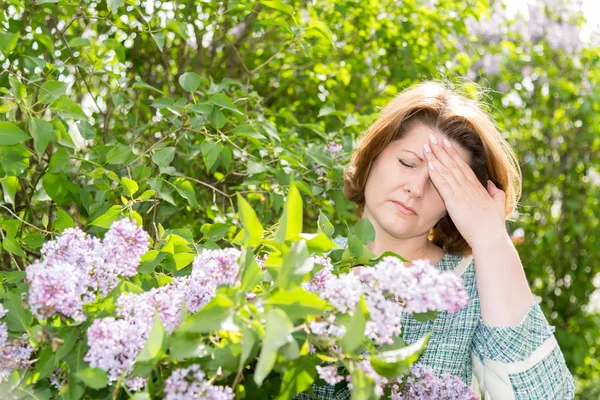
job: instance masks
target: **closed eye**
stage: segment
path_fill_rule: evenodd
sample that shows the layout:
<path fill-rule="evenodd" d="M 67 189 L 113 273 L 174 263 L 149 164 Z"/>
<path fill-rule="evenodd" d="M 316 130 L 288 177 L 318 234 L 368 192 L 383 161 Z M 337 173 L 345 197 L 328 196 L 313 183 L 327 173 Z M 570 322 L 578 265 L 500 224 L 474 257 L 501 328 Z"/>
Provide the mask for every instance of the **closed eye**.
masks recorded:
<path fill-rule="evenodd" d="M 404 166 L 408 168 L 414 168 L 414 166 L 406 163 L 403 160 L 399 159 L 397 160 Z"/>

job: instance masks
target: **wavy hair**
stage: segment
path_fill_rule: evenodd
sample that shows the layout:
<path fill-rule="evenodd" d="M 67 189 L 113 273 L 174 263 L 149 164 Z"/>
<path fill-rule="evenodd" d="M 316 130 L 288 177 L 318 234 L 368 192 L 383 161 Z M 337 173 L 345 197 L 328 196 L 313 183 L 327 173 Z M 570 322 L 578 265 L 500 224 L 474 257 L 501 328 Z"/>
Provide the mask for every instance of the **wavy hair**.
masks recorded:
<path fill-rule="evenodd" d="M 491 117 L 480 102 L 464 95 L 457 90 L 439 82 L 424 82 L 411 87 L 399 94 L 384 107 L 376 120 L 361 137 L 349 164 L 345 167 L 343 192 L 345 197 L 356 204 L 356 217 L 360 219 L 364 211 L 365 199 L 364 191 L 373 160 L 393 141 L 402 138 L 416 125 L 422 124 L 439 133 L 466 149 L 473 156 L 470 165 L 481 184 L 485 187 L 488 179 L 506 193 L 505 214 L 507 221 L 516 209 L 521 194 L 522 174 L 518 161 L 513 149 L 504 138 Z M 449 252 L 456 252 L 465 255 L 471 254 L 472 250 L 457 229 L 449 215 L 445 215 L 430 231 L 428 237 L 431 242 Z"/>

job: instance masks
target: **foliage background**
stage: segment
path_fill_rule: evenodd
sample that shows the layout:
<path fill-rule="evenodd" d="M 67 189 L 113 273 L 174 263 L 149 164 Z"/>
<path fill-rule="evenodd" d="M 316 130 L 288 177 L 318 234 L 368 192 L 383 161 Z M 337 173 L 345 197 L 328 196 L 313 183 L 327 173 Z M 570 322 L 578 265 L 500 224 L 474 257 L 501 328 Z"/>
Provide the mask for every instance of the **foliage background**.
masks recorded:
<path fill-rule="evenodd" d="M 161 227 L 188 240 L 185 246 L 173 246 L 164 271 L 176 276 L 200 247 L 218 247 L 222 238 L 233 239 L 239 227 L 232 198 L 238 191 L 248 198 L 263 220 L 275 223 L 293 174 L 305 202 L 306 226 L 315 228 L 319 210 L 327 215 L 341 235 L 354 220 L 353 207 L 341 194 L 342 172 L 357 138 L 391 97 L 411 84 L 432 78 L 464 83 L 466 92 L 478 97 L 474 83 L 482 86 L 486 103 L 520 159 L 524 177 L 523 197 L 516 221 L 508 224 L 535 293 L 539 296 L 578 384 L 579 398 L 597 398 L 599 390 L 600 316 L 594 302 L 600 264 L 599 217 L 596 205 L 600 192 L 598 112 L 600 108 L 600 44 L 575 5 L 555 0 L 532 2 L 525 15 L 509 15 L 500 3 L 483 0 L 328 1 L 144 1 L 0 0 L 0 209 L 1 271 L 19 271 L 39 256 L 40 245 L 70 225 L 89 226 L 88 231 L 99 235 L 122 213 L 138 218 L 157 240 Z M 344 148 L 333 157 L 324 147 L 333 140 Z"/>

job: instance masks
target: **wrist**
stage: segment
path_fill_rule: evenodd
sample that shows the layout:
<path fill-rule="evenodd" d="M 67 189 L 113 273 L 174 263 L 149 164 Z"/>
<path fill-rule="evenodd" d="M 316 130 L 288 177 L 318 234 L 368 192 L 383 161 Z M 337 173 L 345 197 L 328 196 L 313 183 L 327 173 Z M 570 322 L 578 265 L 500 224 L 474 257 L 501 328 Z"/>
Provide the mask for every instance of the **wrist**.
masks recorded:
<path fill-rule="evenodd" d="M 469 244 L 474 254 L 475 253 L 483 253 L 488 251 L 493 248 L 511 243 L 509 244 L 513 245 L 509 235 L 507 231 L 499 231 L 497 232 L 489 232 L 478 240 L 474 240 Z"/>

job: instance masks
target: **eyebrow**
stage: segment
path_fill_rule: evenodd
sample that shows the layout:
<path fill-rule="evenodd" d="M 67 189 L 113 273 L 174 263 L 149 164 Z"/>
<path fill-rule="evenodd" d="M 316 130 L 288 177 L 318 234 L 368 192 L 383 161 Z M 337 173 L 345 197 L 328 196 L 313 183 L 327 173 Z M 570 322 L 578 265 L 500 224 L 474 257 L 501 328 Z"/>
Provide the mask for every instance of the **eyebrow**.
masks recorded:
<path fill-rule="evenodd" d="M 414 152 L 409 150 L 401 150 L 399 151 L 409 152 L 415 155 L 421 162 L 425 162 L 425 160 L 423 159 L 418 155 Z"/>

